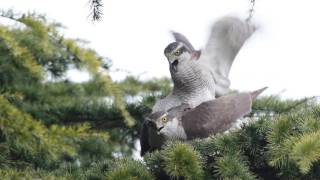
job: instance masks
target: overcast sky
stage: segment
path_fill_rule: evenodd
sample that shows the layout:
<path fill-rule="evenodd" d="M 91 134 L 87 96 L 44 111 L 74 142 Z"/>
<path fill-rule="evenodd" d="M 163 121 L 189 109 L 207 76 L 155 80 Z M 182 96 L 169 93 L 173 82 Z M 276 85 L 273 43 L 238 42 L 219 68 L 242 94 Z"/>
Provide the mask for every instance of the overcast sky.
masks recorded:
<path fill-rule="evenodd" d="M 101 55 L 111 58 L 113 62 L 113 70 L 122 68 L 123 72 L 112 72 L 112 77 L 117 80 L 121 79 L 129 72 L 134 75 L 139 75 L 141 79 L 147 79 L 153 77 L 169 76 L 168 64 L 162 50 L 173 40 L 168 30 L 175 30 L 186 35 L 196 48 L 202 48 L 206 42 L 211 24 L 222 16 L 230 14 L 244 18 L 248 15 L 250 4 L 249 0 L 130 0 L 103 0 L 104 5 L 102 21 L 93 23 L 87 18 L 89 11 L 88 0 L 0 0 L 0 7 L 4 9 L 11 8 L 20 12 L 35 11 L 39 13 L 46 14 L 48 18 L 64 24 L 68 28 L 62 31 L 66 37 L 86 39 L 92 43 L 88 44 Z M 230 73 L 231 87 L 240 90 L 252 90 L 266 86 L 270 87 L 266 94 L 281 93 L 282 97 L 298 98 L 308 96 L 320 95 L 320 52 L 320 29 L 319 10 L 320 4 L 319 0 L 256 0 L 256 6 L 253 20 L 260 28 L 238 54 Z M 87 79 L 85 75 L 70 74 L 78 81 Z"/>

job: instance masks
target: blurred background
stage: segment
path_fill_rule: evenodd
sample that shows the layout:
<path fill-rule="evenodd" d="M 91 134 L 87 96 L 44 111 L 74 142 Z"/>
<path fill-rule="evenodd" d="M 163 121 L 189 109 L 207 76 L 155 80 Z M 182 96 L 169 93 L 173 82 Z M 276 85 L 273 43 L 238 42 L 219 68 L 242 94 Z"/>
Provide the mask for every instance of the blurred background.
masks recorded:
<path fill-rule="evenodd" d="M 112 67 L 110 73 L 114 80 L 122 80 L 128 75 L 134 75 L 144 80 L 156 77 L 169 77 L 168 64 L 162 52 L 167 44 L 174 41 L 168 30 L 175 30 L 186 35 L 196 48 L 201 48 L 205 45 L 210 27 L 217 18 L 226 15 L 234 15 L 246 18 L 251 5 L 249 0 L 227 0 L 223 1 L 219 0 L 184 1 L 180 0 L 174 1 L 165 0 L 152 2 L 145 0 L 130 1 L 118 0 L 103 1 L 104 5 L 102 9 L 103 15 L 101 21 L 92 23 L 89 13 L 89 4 L 87 0 L 77 1 L 73 0 L 67 1 L 10 0 L 1 2 L 1 8 L 6 9 L 11 8 L 18 12 L 36 12 L 40 14 L 45 14 L 47 18 L 63 24 L 65 28 L 58 30 L 67 37 L 84 39 L 90 42 L 88 46 L 96 50 L 99 54 L 112 60 Z M 316 82 L 320 74 L 318 70 L 319 62 L 318 43 L 320 39 L 319 31 L 320 27 L 317 18 L 319 14 L 319 2 L 314 0 L 296 1 L 258 0 L 255 5 L 255 11 L 252 20 L 258 25 L 259 29 L 237 56 L 230 75 L 233 89 L 248 90 L 265 86 L 269 86 L 268 94 L 279 94 L 283 97 L 296 98 L 319 95 L 320 89 Z M 88 74 L 72 71 L 67 74 L 76 82 L 88 80 Z"/>

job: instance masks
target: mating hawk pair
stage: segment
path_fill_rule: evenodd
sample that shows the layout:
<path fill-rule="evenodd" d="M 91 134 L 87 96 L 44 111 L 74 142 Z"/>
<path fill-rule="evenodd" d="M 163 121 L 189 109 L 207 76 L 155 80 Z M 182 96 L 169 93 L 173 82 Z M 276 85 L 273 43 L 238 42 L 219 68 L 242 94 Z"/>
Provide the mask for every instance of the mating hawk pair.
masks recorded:
<path fill-rule="evenodd" d="M 214 134 L 229 129 L 236 120 L 251 111 L 252 100 L 265 89 L 258 90 L 250 93 L 243 93 L 231 95 L 227 95 L 230 91 L 230 81 L 228 77 L 231 66 L 238 52 L 249 37 L 254 33 L 256 28 L 248 22 L 234 17 L 223 17 L 212 26 L 210 36 L 208 42 L 203 50 L 196 50 L 184 35 L 176 32 L 172 32 L 176 42 L 171 43 L 165 48 L 164 53 L 169 62 L 169 67 L 174 86 L 171 94 L 164 98 L 157 101 L 152 110 L 152 114 L 148 116 L 144 122 L 141 132 L 141 155 L 148 151 L 159 148 L 166 139 L 191 139 L 199 137 L 208 137 L 209 134 Z"/>

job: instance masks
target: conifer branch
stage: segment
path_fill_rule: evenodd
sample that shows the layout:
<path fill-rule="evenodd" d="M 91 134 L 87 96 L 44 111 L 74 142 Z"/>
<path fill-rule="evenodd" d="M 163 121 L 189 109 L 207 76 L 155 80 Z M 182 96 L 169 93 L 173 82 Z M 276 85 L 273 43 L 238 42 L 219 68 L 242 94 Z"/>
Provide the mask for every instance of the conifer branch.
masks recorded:
<path fill-rule="evenodd" d="M 102 0 L 90 0 L 90 7 L 91 11 L 89 17 L 90 15 L 93 21 L 97 21 L 101 20 L 103 14 L 102 10 L 103 6 Z"/>

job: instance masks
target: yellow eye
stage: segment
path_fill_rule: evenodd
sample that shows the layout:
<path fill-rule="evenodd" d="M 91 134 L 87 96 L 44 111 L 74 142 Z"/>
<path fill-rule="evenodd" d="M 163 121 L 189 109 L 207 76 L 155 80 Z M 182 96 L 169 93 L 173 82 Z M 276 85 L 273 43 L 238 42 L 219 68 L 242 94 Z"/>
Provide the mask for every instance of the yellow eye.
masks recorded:
<path fill-rule="evenodd" d="M 174 55 L 175 53 L 175 56 L 179 56 L 181 54 L 181 50 L 176 50 L 178 51 L 175 51 Z"/>
<path fill-rule="evenodd" d="M 161 119 L 163 123 L 166 123 L 168 121 L 167 117 L 164 117 Z"/>

